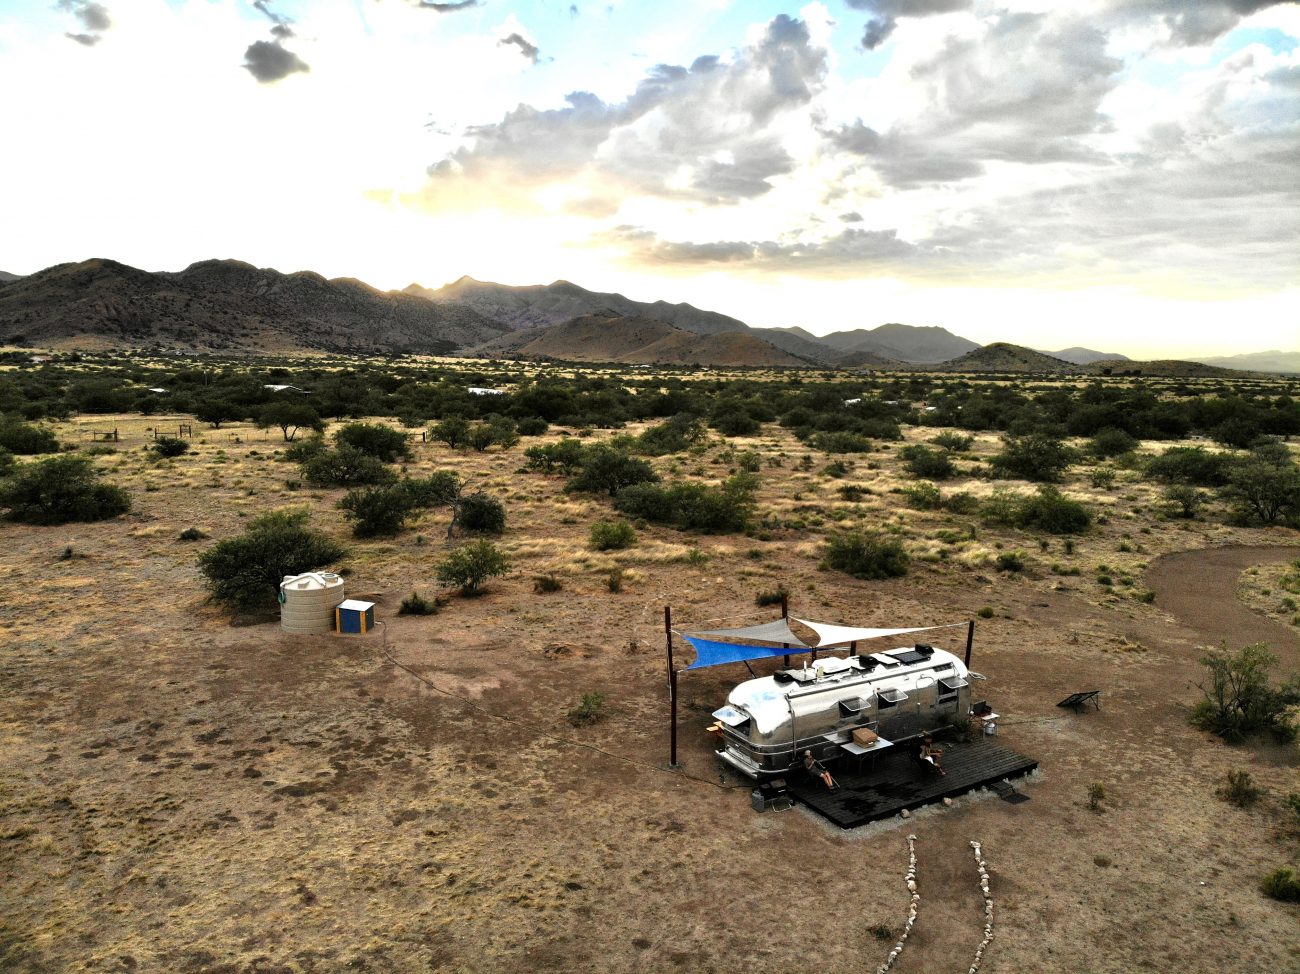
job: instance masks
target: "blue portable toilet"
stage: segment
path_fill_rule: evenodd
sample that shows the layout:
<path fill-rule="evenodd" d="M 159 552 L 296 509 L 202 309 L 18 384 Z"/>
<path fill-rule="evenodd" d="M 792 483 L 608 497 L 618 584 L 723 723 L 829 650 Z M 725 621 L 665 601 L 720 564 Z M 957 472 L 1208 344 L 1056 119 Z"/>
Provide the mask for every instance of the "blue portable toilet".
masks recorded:
<path fill-rule="evenodd" d="M 335 609 L 336 632 L 344 633 L 364 634 L 374 629 L 374 603 L 348 599 L 338 604 Z"/>

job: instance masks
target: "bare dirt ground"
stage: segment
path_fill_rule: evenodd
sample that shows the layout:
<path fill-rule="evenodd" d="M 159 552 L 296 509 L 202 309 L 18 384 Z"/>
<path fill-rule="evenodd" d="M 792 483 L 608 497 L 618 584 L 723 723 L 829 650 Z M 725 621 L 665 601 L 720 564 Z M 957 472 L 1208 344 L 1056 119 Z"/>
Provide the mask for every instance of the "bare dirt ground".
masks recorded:
<path fill-rule="evenodd" d="M 1295 630 L 1239 608 L 1233 592 L 1243 569 L 1300 556 L 1296 531 L 1226 528 L 1218 515 L 1180 526 L 1157 518 L 1154 489 L 1128 478 L 1108 492 L 1067 484 L 1108 516 L 1075 550 L 1012 531 L 969 530 L 948 515 L 907 510 L 889 488 L 907 481 L 887 454 L 842 482 L 793 468 L 804 448 L 777 429 L 740 444 L 784 465 L 764 468 L 760 507 L 786 520 L 764 541 L 737 536 L 696 539 L 651 527 L 629 551 L 597 555 L 583 547 L 590 522 L 610 515 L 607 501 L 564 495 L 559 480 L 520 472 L 520 451 L 465 454 L 422 446 L 411 473 L 455 467 L 505 500 L 516 573 L 428 618 L 396 617 L 396 604 L 415 587 L 429 594 L 446 516 L 436 512 L 395 540 L 352 545 L 348 595 L 376 598 L 383 632 L 362 638 L 284 636 L 274 622 L 237 626 L 205 601 L 182 529 L 195 524 L 222 539 L 258 510 L 310 502 L 315 523 L 343 537 L 336 492 L 291 490 L 273 438 L 246 430 L 207 432 L 192 454 L 159 464 L 142 453 L 144 419 L 117 417 L 127 442 L 97 462 L 108 478 L 131 488 L 137 511 L 107 524 L 3 528 L 0 599 L 9 609 L 0 669 L 5 701 L 0 712 L 0 968 L 16 971 L 447 971 L 873 971 L 890 949 L 870 928 L 900 928 L 907 911 L 905 835 L 916 833 L 922 913 L 895 971 L 966 971 L 982 932 L 982 906 L 969 839 L 983 841 L 997 907 L 997 934 L 982 969 L 989 972 L 1300 971 L 1300 911 L 1259 894 L 1259 876 L 1298 857 L 1276 799 L 1298 788 L 1295 748 L 1223 746 L 1186 725 L 1203 646 L 1264 640 L 1292 667 L 1300 661 Z M 685 627 L 772 618 L 754 595 L 786 583 L 794 614 L 865 625 L 944 624 L 994 610 L 978 624 L 974 663 L 1002 720 L 1002 741 L 1042 762 L 1027 804 L 976 799 L 856 833 L 835 831 L 802 811 L 754 814 L 743 783 L 720 772 L 702 728 L 740 674 L 720 668 L 683 677 L 682 772 L 667 771 L 662 605 Z M 817 570 L 817 539 L 834 524 L 895 525 L 917 557 L 907 578 L 872 584 Z M 1250 811 L 1223 804 L 1212 793 L 1226 771 L 1247 768 L 1270 796 Z M 589 728 L 571 728 L 563 714 L 592 690 L 606 694 L 608 718 Z M 704 478 L 727 473 L 720 446 L 697 458 L 657 461 Z M 1071 690 L 1102 689 L 1102 710 L 1075 715 L 1054 705 Z M 989 562 L 999 547 L 1026 551 L 1026 572 L 996 573 Z M 564 581 L 561 593 L 534 595 L 531 577 L 549 570 Z M 844 481 L 872 489 L 860 504 L 835 500 Z M 1105 811 L 1089 811 L 1085 792 L 1094 781 L 1106 786 Z M 604 576 L 615 565 L 626 570 L 624 592 L 609 593 Z M 947 489 L 988 490 L 976 479 Z"/>

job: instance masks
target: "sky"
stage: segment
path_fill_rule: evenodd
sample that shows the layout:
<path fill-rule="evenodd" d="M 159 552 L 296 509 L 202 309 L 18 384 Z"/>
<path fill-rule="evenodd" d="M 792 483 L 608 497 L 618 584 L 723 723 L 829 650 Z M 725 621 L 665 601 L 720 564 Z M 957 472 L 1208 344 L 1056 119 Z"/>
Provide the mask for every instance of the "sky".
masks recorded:
<path fill-rule="evenodd" d="M 1077 345 L 1144 358 L 1300 349 L 1300 4 L 1253 0 L 826 0 L 802 4 L 762 0 L 531 0 L 0 0 L 0 120 L 0 270 L 27 274 L 56 263 L 104 256 L 150 270 L 175 270 L 212 257 L 363 280 L 382 289 L 441 285 L 465 275 L 514 285 L 566 280 L 642 300 L 685 301 L 762 326 L 801 326 L 816 334 L 893 322 L 941 326 L 978 342 L 1007 341 L 1047 350 Z"/>

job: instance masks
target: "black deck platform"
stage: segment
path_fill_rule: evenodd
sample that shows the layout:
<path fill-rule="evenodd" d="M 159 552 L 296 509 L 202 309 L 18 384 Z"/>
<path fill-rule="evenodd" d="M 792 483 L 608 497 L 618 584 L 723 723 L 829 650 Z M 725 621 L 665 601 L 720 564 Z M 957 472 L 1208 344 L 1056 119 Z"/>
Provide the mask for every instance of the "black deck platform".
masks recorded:
<path fill-rule="evenodd" d="M 902 742 L 880 752 L 873 769 L 869 764 L 856 773 L 846 760 L 832 762 L 827 766 L 841 787 L 829 791 L 820 779 L 811 778 L 801 773 L 792 773 L 788 780 L 788 792 L 793 798 L 842 828 L 850 828 L 896 815 L 904 809 L 912 810 L 1004 780 L 1028 774 L 1037 768 L 1038 762 L 1019 754 L 983 735 L 968 743 L 942 741 L 944 776 L 917 757 L 920 742 Z"/>

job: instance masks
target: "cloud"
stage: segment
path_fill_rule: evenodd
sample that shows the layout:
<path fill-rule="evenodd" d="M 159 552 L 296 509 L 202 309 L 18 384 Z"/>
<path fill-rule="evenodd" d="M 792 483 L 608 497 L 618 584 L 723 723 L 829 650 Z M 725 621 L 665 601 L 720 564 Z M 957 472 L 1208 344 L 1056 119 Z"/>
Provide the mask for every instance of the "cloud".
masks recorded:
<path fill-rule="evenodd" d="M 851 267 L 858 272 L 879 272 L 917 267 L 930 262 L 933 255 L 921 247 L 900 239 L 896 229 L 870 230 L 848 228 L 826 239 L 803 239 L 797 234 L 780 241 L 715 240 L 700 242 L 665 240 L 647 228 L 623 225 L 603 235 L 602 240 L 624 249 L 634 262 L 680 266 L 743 265 L 750 270 L 779 272 L 830 271 Z"/>
<path fill-rule="evenodd" d="M 539 56 L 539 48 L 534 44 L 530 42 L 516 31 L 498 41 L 498 45 L 512 45 L 517 47 L 522 55 L 534 64 L 538 64 Z"/>
<path fill-rule="evenodd" d="M 294 73 L 309 72 L 310 67 L 295 54 L 281 46 L 278 41 L 256 41 L 249 46 L 245 53 L 245 62 L 243 67 L 250 72 L 259 83 L 274 83 Z"/>
<path fill-rule="evenodd" d="M 87 0 L 59 0 L 55 9 L 70 13 L 80 21 L 83 30 L 79 32 L 67 32 L 65 36 L 84 46 L 93 46 L 101 40 L 103 33 L 111 28 L 112 23 L 109 11 L 103 5 Z"/>
<path fill-rule="evenodd" d="M 620 186 L 623 193 L 724 202 L 759 196 L 771 190 L 770 178 L 792 171 L 794 162 L 783 142 L 780 123 L 787 112 L 806 107 L 822 85 L 827 71 L 827 51 L 813 43 L 805 23 L 782 15 L 772 20 L 755 42 L 727 59 L 712 55 L 697 58 L 689 67 L 661 64 L 651 69 L 623 102 L 609 104 L 587 91 L 568 94 L 565 107 L 545 110 L 521 104 L 497 122 L 468 129 L 470 143 L 429 167 L 434 195 L 458 178 L 485 180 L 512 189 L 567 179 L 593 180 Z"/>
<path fill-rule="evenodd" d="M 284 47 L 281 42 L 296 35 L 291 26 L 293 19 L 272 10 L 272 0 L 254 0 L 253 6 L 273 23 L 270 32 L 274 39 L 270 41 L 256 41 L 247 48 L 243 67 L 250 72 L 259 83 L 267 84 L 276 82 L 295 73 L 307 73 L 311 69 L 298 55 Z"/>
<path fill-rule="evenodd" d="M 421 9 L 431 10 L 439 14 L 452 13 L 481 6 L 480 0 L 459 0 L 459 2 L 430 2 L 430 0 L 419 0 L 417 6 Z"/>
<path fill-rule="evenodd" d="M 1288 0 L 1115 0 L 1109 15 L 1103 15 L 1105 20 L 1112 23 L 1144 19 L 1161 21 L 1170 33 L 1170 40 L 1174 45 L 1195 46 L 1209 44 L 1237 25 L 1242 18 L 1267 8 L 1283 4 Z"/>
<path fill-rule="evenodd" d="M 1087 21 L 1036 14 L 1002 14 L 984 24 L 980 35 L 949 36 L 938 52 L 911 67 L 910 80 L 921 103 L 887 130 L 878 131 L 859 120 L 827 131 L 830 146 L 862 158 L 886 184 L 901 187 L 965 180 L 982 174 L 989 162 L 1050 163 L 1070 161 L 1100 162 L 1103 158 L 1087 138 L 1108 128 L 1111 122 L 1101 111 L 1101 102 L 1118 83 L 1123 63 L 1107 54 L 1108 36 Z"/>
<path fill-rule="evenodd" d="M 874 49 L 884 42 L 894 31 L 899 17 L 922 17 L 965 10 L 971 8 L 971 0 L 846 0 L 851 8 L 868 11 L 872 16 L 865 26 L 861 44 L 866 50 Z"/>

